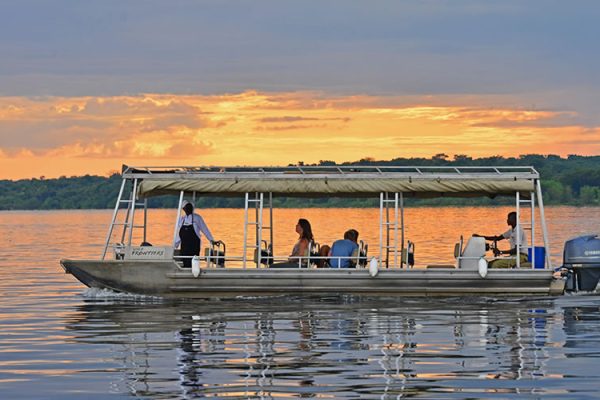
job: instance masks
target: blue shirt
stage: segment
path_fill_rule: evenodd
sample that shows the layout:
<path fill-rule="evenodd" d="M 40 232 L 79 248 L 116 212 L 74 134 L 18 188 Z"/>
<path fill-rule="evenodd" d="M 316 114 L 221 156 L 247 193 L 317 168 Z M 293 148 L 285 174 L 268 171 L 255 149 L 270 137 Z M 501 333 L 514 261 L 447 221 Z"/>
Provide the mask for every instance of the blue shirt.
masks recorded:
<path fill-rule="evenodd" d="M 332 268 L 348 268 L 350 265 L 350 258 L 338 259 L 334 257 L 350 257 L 357 248 L 358 250 L 358 245 L 354 242 L 350 240 L 346 239 L 341 239 L 343 240 L 338 240 L 333 243 L 330 254 L 332 255 L 329 261 Z"/>

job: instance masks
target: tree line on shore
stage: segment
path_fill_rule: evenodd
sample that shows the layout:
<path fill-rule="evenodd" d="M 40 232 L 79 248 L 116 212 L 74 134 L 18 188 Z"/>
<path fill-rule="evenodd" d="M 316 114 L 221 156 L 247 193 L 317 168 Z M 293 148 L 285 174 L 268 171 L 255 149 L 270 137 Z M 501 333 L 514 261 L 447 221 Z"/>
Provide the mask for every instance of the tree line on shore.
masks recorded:
<path fill-rule="evenodd" d="M 533 166 L 541 175 L 544 200 L 546 205 L 600 206 L 600 156 L 590 156 L 570 155 L 565 158 L 555 155 L 541 155 L 533 154 L 516 157 L 505 157 L 497 156 L 481 158 L 473 158 L 466 155 L 455 155 L 452 159 L 445 154 L 437 154 L 429 158 L 397 158 L 385 161 L 367 158 L 357 161 L 338 164 L 325 160 L 315 164 L 297 163 L 301 165 L 349 165 L 430 166 Z M 0 179 L 0 210 L 96 209 L 113 208 L 119 191 L 121 179 L 118 173 L 108 177 L 97 176 L 63 177 L 52 179 L 37 178 L 13 181 Z M 304 199 L 280 197 L 273 200 L 277 207 L 301 208 L 312 207 L 378 207 L 378 199 L 319 198 L 315 199 Z M 515 203 L 513 198 L 498 198 L 494 199 L 482 198 L 467 199 L 461 198 L 440 198 L 438 199 L 407 199 L 407 205 L 443 206 L 509 205 Z M 204 208 L 234 208 L 243 207 L 243 198 L 209 197 L 198 199 L 198 206 Z M 177 206 L 177 196 L 161 196 L 149 200 L 149 206 L 157 208 L 171 208 Z"/>

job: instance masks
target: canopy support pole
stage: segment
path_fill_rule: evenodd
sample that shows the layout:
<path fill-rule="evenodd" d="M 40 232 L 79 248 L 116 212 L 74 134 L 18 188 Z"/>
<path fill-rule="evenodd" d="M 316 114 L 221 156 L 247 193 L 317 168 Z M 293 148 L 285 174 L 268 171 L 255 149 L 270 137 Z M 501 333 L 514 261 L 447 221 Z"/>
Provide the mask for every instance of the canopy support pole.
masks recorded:
<path fill-rule="evenodd" d="M 531 251 L 531 268 L 534 269 L 535 267 L 535 259 L 536 255 L 535 248 L 535 192 L 531 191 L 533 192 L 530 192 L 531 204 L 531 237 L 530 241 L 531 245 L 530 246 L 532 250 Z"/>
<path fill-rule="evenodd" d="M 256 260 L 256 268 L 260 268 L 262 260 L 262 250 L 261 246 L 262 242 L 263 218 L 263 211 L 264 193 L 256 193 L 256 201 L 255 205 L 256 213 L 256 251 L 257 255 Z"/>
<path fill-rule="evenodd" d="M 384 194 L 382 191 L 380 194 L 380 208 L 379 229 L 379 265 L 382 266 L 383 264 L 383 214 L 384 198 Z"/>
<path fill-rule="evenodd" d="M 405 238 L 405 234 L 404 213 L 404 208 L 403 193 L 401 192 L 399 193 L 400 197 L 400 208 L 401 228 L 401 245 L 400 250 L 401 248 L 401 255 L 404 248 Z M 400 266 L 402 266 L 402 259 L 400 262 Z M 408 265 L 407 263 L 407 267 L 408 269 Z"/>
<path fill-rule="evenodd" d="M 125 185 L 127 179 L 123 179 L 119 192 L 118 198 L 114 209 L 110 226 L 107 235 L 103 252 L 101 260 L 104 260 L 106 256 L 107 251 L 114 228 L 115 223 L 117 215 L 121 201 Z"/>
<path fill-rule="evenodd" d="M 178 234 L 178 229 L 177 229 L 179 224 L 180 212 L 182 205 L 184 194 L 184 193 L 183 189 L 180 193 L 178 204 L 176 211 L 176 217 L 174 227 L 173 240 L 173 244 L 176 242 Z"/>
<path fill-rule="evenodd" d="M 522 239 L 520 234 L 521 230 L 520 215 L 520 193 L 518 190 L 516 193 L 516 243 L 515 247 L 516 253 L 515 252 L 516 262 L 516 269 L 520 268 L 520 257 L 521 239 Z"/>
<path fill-rule="evenodd" d="M 147 222 L 148 206 L 148 202 L 147 198 L 144 198 L 144 215 L 143 234 L 143 242 L 147 242 Z"/>
<path fill-rule="evenodd" d="M 244 233 L 243 250 L 243 254 L 242 258 L 243 262 L 243 266 L 244 270 L 246 268 L 247 258 L 247 248 L 248 226 L 248 211 L 249 193 L 247 192 L 245 193 L 244 212 Z"/>
<path fill-rule="evenodd" d="M 271 253 L 271 257 L 274 253 L 274 249 L 273 251 L 274 246 L 273 242 L 274 238 L 273 226 L 273 196 L 272 192 L 269 192 L 269 216 L 270 220 L 269 223 L 270 237 Z"/>
<path fill-rule="evenodd" d="M 134 220 L 136 207 L 137 195 L 137 187 L 138 179 L 134 179 L 133 184 L 133 186 L 131 196 L 130 211 L 131 209 L 130 215 L 130 219 L 128 229 L 129 229 L 128 242 L 128 246 L 131 246 L 134 226 Z"/>
<path fill-rule="evenodd" d="M 538 200 L 538 207 L 540 211 L 540 218 L 543 237 L 546 256 L 546 263 L 548 268 L 553 269 L 550 257 L 550 246 L 547 229 L 544 210 L 543 200 L 542 195 L 541 184 L 539 179 L 536 179 L 536 189 Z"/>
<path fill-rule="evenodd" d="M 398 267 L 399 266 L 398 261 L 398 226 L 399 204 L 399 194 L 395 192 L 394 197 L 394 233 L 394 267 Z"/>

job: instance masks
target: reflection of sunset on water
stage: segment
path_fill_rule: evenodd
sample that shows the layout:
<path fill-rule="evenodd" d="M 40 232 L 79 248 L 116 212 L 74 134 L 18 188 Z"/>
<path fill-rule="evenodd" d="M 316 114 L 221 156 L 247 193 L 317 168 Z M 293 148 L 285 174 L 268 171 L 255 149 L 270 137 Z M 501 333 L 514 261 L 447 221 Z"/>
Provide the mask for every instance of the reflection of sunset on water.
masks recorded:
<path fill-rule="evenodd" d="M 557 299 L 402 298 L 310 297 L 279 296 L 271 299 L 251 298 L 205 301 L 168 301 L 158 298 L 88 290 L 60 269 L 57 261 L 64 256 L 99 258 L 111 210 L 80 210 L 76 211 L 0 212 L 0 233 L 10 244 L 0 248 L 0 323 L 2 330 L 0 384 L 7 393 L 16 393 L 25 384 L 31 393 L 50 393 L 58 385 L 94 396 L 108 392 L 146 397 L 183 397 L 197 395 L 223 397 L 284 396 L 343 397 L 393 395 L 437 396 L 442 393 L 480 397 L 499 393 L 504 397 L 545 394 L 573 397 L 594 391 L 594 332 L 598 331 L 598 296 L 567 296 Z M 505 214 L 510 207 L 465 207 L 417 208 L 408 206 L 405 213 L 409 237 L 416 242 L 417 264 L 450 257 L 455 237 L 481 228 L 493 233 L 505 229 Z M 275 214 L 276 248 L 287 253 L 297 238 L 293 228 L 299 216 L 311 220 L 318 241 L 327 242 L 340 236 L 348 224 L 361 231 L 361 237 L 369 243 L 378 240 L 378 209 L 276 209 Z M 550 237 L 556 251 L 565 238 L 594 230 L 598 225 L 596 208 L 547 207 Z M 200 209 L 215 236 L 228 242 L 228 251 L 241 250 L 243 210 Z M 171 242 L 176 209 L 149 209 L 149 239 L 155 244 Z M 574 379 L 580 381 L 576 388 L 571 383 Z"/>

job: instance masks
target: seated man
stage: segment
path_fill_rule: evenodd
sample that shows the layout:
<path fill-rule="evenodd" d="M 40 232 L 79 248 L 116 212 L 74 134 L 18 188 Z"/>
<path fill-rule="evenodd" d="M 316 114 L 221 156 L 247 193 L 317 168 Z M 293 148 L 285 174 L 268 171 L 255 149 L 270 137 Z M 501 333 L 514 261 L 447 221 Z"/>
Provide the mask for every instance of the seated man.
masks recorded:
<path fill-rule="evenodd" d="M 483 237 L 487 240 L 491 240 L 496 241 L 505 239 L 509 239 L 510 246 L 510 250 L 502 250 L 494 249 L 494 255 L 496 256 L 504 254 L 513 256 L 513 257 L 502 259 L 497 259 L 490 262 L 488 267 L 495 268 L 514 268 L 516 265 L 516 251 L 517 237 L 519 237 L 520 251 L 520 264 L 528 262 L 527 249 L 527 241 L 524 230 L 520 228 L 517 236 L 517 224 L 516 212 L 510 212 L 507 217 L 507 223 L 511 228 L 499 235 L 495 236 L 486 236 L 477 234 L 473 234 L 474 237 Z"/>
<path fill-rule="evenodd" d="M 329 255 L 329 263 L 332 268 L 347 268 L 351 267 L 351 260 L 350 258 L 358 248 L 356 241 L 357 239 L 357 234 L 355 230 L 351 229 L 344 233 L 344 239 L 335 241 L 332 245 Z M 342 258 L 336 258 L 338 257 L 344 257 Z"/>

